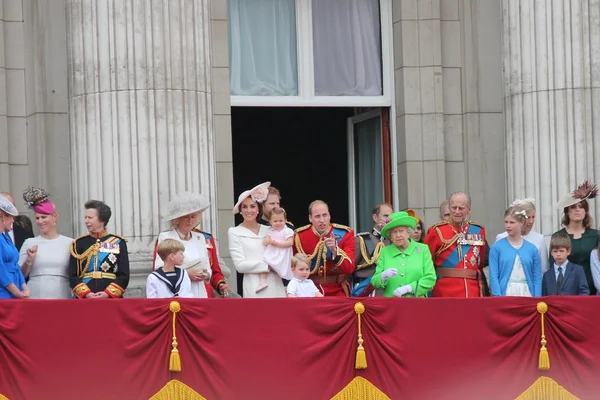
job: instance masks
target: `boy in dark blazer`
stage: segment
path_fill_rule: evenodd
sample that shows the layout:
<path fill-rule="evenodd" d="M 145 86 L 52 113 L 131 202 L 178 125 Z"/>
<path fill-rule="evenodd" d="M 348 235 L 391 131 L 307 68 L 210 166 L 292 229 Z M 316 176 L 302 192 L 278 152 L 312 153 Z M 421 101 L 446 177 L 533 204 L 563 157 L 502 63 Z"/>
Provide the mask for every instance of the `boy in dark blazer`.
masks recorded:
<path fill-rule="evenodd" d="M 549 270 L 544 273 L 542 283 L 542 296 L 557 295 L 589 295 L 590 291 L 588 286 L 586 277 L 582 266 L 569 262 L 567 259 L 571 252 L 571 241 L 569 236 L 565 233 L 557 233 L 551 237 L 550 248 L 551 254 L 554 259 L 554 263 Z"/>

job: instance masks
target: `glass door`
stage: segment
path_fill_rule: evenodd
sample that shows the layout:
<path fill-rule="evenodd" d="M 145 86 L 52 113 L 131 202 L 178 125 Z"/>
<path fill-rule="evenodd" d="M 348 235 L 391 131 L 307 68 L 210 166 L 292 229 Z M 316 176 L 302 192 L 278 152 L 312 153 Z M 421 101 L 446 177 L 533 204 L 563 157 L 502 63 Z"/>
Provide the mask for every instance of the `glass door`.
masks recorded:
<path fill-rule="evenodd" d="M 384 139 L 383 116 L 382 109 L 376 109 L 348 118 L 347 123 L 348 136 L 349 194 L 350 225 L 357 232 L 371 231 L 373 226 L 372 211 L 375 206 L 387 200 L 386 185 L 390 179 L 384 175 L 384 171 L 389 171 L 385 164 L 389 162 L 389 147 Z"/>

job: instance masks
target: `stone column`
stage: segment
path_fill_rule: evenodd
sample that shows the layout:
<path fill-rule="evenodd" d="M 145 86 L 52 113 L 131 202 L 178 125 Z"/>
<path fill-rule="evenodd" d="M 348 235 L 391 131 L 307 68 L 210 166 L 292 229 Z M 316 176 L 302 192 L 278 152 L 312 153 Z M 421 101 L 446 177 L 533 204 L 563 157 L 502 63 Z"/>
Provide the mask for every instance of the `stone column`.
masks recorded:
<path fill-rule="evenodd" d="M 108 230 L 127 237 L 134 279 L 129 287 L 142 287 L 150 268 L 150 251 L 159 232 L 167 227 L 162 218 L 166 204 L 174 194 L 186 190 L 200 192 L 207 196 L 213 205 L 204 215 L 203 228 L 216 232 L 216 194 L 211 75 L 211 53 L 209 0 L 66 0 L 69 79 L 69 107 L 72 160 L 72 174 L 75 233 L 85 233 L 83 223 L 84 203 L 89 199 L 102 199 L 113 209 L 113 216 L 108 225 Z M 142 294 L 130 291 L 133 296 Z"/>
<path fill-rule="evenodd" d="M 508 198 L 531 196 L 536 198 L 538 209 L 537 229 L 547 236 L 560 228 L 560 213 L 555 207 L 557 201 L 585 179 L 597 182 L 600 178 L 600 72 L 600 0 L 553 1 L 541 0 L 503 0 L 503 27 L 504 101 L 507 143 Z M 594 217 L 599 218 L 600 202 L 596 201 L 590 205 L 595 206 Z"/>

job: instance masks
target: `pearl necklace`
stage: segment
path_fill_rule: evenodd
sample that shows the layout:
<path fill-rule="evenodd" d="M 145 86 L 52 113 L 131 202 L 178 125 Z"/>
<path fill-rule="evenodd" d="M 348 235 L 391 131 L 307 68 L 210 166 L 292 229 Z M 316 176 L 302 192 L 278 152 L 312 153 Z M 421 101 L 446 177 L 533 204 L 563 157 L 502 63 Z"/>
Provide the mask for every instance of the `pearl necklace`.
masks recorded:
<path fill-rule="evenodd" d="M 190 240 L 192 236 L 190 231 L 188 234 L 184 235 L 177 229 L 175 229 L 178 235 L 181 240 Z"/>

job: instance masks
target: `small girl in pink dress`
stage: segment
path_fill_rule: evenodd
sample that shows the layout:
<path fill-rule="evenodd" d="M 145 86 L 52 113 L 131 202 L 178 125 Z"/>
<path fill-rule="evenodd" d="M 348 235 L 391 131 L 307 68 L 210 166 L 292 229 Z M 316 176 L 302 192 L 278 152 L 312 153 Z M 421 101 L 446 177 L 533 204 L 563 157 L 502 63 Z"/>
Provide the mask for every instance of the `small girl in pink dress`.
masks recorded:
<path fill-rule="evenodd" d="M 282 278 L 290 280 L 292 276 L 291 269 L 292 250 L 294 231 L 286 226 L 286 213 L 284 209 L 276 206 L 271 212 L 269 220 L 270 227 L 266 236 L 263 240 L 263 244 L 267 247 L 262 258 L 270 267 L 274 271 Z M 255 291 L 257 293 L 268 287 L 266 280 L 268 273 L 261 273 L 259 276 L 259 284 Z"/>

